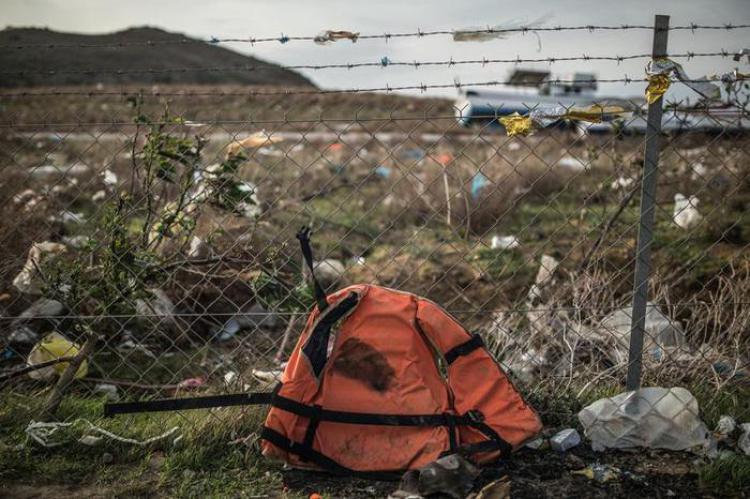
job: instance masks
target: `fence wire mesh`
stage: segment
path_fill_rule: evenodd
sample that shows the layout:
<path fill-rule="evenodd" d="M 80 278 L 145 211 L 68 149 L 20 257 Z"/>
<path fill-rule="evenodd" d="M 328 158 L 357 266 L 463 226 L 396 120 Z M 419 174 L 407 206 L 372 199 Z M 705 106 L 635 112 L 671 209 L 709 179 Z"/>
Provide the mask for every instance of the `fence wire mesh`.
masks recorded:
<path fill-rule="evenodd" d="M 73 422 L 89 402 L 266 390 L 275 384 L 314 303 L 294 234 L 301 225 L 313 226 L 317 273 L 329 292 L 352 283 L 370 283 L 414 293 L 439 303 L 471 331 L 480 333 L 492 354 L 548 421 L 568 421 L 585 402 L 620 391 L 628 369 L 632 296 L 646 127 L 644 100 L 622 100 L 623 116 L 600 123 L 561 121 L 527 136 L 508 136 L 495 113 L 476 115 L 447 100 L 386 94 L 226 88 L 209 91 L 199 87 L 161 85 L 147 92 L 134 88 L 76 88 L 2 94 L 1 200 L 6 214 L 0 226 L 0 296 L 5 394 L 46 399 L 65 362 L 16 376 L 21 365 L 87 354 L 67 393 L 60 417 Z M 712 422 L 725 409 L 741 420 L 750 417 L 747 390 L 750 301 L 750 177 L 747 101 L 735 91 L 718 108 L 666 103 L 661 135 L 649 293 L 642 363 L 644 386 L 689 387 Z M 169 416 L 183 426 L 236 418 L 238 408 Z M 146 416 L 129 416 L 116 424 L 122 429 Z M 724 51 L 694 55 L 726 57 Z M 151 429 L 165 427 L 155 415 Z M 681 410 L 697 411 L 687 400 Z"/>

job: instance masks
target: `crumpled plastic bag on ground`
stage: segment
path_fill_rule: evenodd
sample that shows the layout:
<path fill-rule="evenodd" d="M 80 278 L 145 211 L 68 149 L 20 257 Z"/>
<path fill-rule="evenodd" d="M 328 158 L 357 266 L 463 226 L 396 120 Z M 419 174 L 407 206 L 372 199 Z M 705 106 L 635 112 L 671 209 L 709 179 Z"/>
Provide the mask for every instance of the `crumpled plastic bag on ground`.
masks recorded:
<path fill-rule="evenodd" d="M 14 279 L 13 284 L 21 293 L 34 295 L 38 295 L 42 294 L 43 281 L 39 273 L 38 269 L 43 268 L 48 261 L 63 253 L 68 249 L 63 244 L 47 241 L 39 243 L 33 243 L 29 251 L 28 257 L 22 269 Z"/>
<path fill-rule="evenodd" d="M 708 449 L 711 439 L 706 426 L 699 416 L 698 402 L 688 390 L 680 387 L 669 388 L 651 387 L 623 393 L 613 397 L 600 399 L 581 410 L 578 414 L 578 418 L 584 429 L 585 435 L 590 439 L 593 450 L 600 451 L 610 448 L 622 449 L 640 447 L 674 450 L 685 450 L 699 447 Z"/>
<path fill-rule="evenodd" d="M 683 229 L 688 230 L 698 225 L 701 221 L 702 217 L 697 208 L 700 200 L 695 196 L 691 196 L 687 197 L 680 193 L 674 195 L 674 202 L 673 219 L 676 225 Z"/>
<path fill-rule="evenodd" d="M 28 356 L 27 365 L 32 366 L 64 357 L 73 357 L 79 354 L 80 347 L 57 332 L 51 332 L 38 343 L 34 347 Z M 35 370 L 28 373 L 32 379 L 49 381 L 62 374 L 68 366 L 68 362 L 62 362 L 54 365 Z M 87 361 L 85 359 L 79 367 L 75 375 L 76 380 L 86 376 L 88 371 Z"/>

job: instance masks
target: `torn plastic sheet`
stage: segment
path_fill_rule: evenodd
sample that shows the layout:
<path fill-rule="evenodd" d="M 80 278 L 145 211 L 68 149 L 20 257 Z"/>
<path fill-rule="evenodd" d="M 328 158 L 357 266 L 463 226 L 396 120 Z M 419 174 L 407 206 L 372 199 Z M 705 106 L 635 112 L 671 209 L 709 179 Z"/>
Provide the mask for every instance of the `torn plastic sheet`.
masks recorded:
<path fill-rule="evenodd" d="M 320 33 L 313 39 L 316 44 L 324 45 L 338 40 L 347 39 L 351 40 L 354 44 L 358 39 L 360 34 L 359 32 L 355 32 L 340 30 L 327 30 Z"/>
<path fill-rule="evenodd" d="M 511 35 L 521 32 L 530 31 L 542 25 L 546 18 L 540 18 L 530 22 L 526 22 L 522 20 L 516 19 L 503 23 L 492 26 L 478 27 L 472 27 L 454 30 L 453 35 L 453 40 L 457 42 L 468 42 L 472 41 L 483 42 L 499 39 L 504 39 Z"/>
<path fill-rule="evenodd" d="M 583 121 L 593 123 L 600 123 L 606 118 L 620 117 L 627 112 L 622 106 L 609 106 L 598 104 L 594 104 L 584 108 L 557 106 L 541 108 L 536 108 L 530 111 L 528 115 L 523 116 L 516 112 L 510 115 L 498 119 L 505 128 L 508 136 L 522 135 L 527 136 L 537 129 L 544 128 L 559 120 Z"/>
<path fill-rule="evenodd" d="M 646 71 L 649 81 L 646 91 L 647 98 L 649 103 L 656 102 L 666 91 L 669 87 L 668 78 L 673 73 L 680 81 L 707 100 L 717 100 L 721 98 L 721 91 L 718 85 L 712 82 L 706 77 L 694 80 L 689 77 L 681 65 L 667 58 L 658 58 L 650 61 L 646 67 Z"/>

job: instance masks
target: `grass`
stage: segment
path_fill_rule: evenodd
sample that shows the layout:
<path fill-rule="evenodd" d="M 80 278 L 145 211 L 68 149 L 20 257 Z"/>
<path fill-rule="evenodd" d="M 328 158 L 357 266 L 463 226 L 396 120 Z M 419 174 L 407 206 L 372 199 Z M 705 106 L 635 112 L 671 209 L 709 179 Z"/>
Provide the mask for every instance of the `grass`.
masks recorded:
<path fill-rule="evenodd" d="M 709 491 L 717 496 L 724 497 L 746 497 L 750 492 L 750 456 L 734 455 L 728 457 L 720 458 L 699 468 L 699 482 L 703 491 Z"/>
<path fill-rule="evenodd" d="M 60 415 L 62 420 L 87 419 L 116 434 L 132 438 L 143 439 L 160 434 L 172 426 L 179 426 L 182 439 L 174 445 L 171 438 L 143 447 L 107 440 L 92 448 L 77 442 L 85 425 L 66 432 L 62 439 L 66 444 L 47 449 L 26 441 L 23 430 L 40 407 L 39 398 L 8 394 L 0 407 L 0 479 L 5 483 L 23 483 L 35 476 L 35 485 L 62 484 L 70 485 L 93 484 L 115 495 L 131 497 L 151 494 L 158 490 L 160 495 L 172 497 L 247 497 L 279 493 L 282 489 L 280 466 L 262 458 L 253 440 L 262 422 L 264 411 L 259 408 L 240 409 L 230 408 L 208 411 L 196 411 L 179 414 L 126 416 L 101 420 L 102 401 L 68 397 L 61 408 Z M 250 444 L 229 443 L 248 436 Z M 112 463 L 105 463 L 103 457 L 106 452 L 114 457 Z"/>

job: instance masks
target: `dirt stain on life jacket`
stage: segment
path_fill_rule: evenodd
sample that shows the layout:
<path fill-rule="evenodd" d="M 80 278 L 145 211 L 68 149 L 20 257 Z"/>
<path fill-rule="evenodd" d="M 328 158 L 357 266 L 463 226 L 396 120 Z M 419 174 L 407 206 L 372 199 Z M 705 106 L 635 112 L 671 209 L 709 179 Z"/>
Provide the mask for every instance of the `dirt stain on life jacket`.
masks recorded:
<path fill-rule="evenodd" d="M 387 391 L 395 375 L 395 371 L 388 362 L 385 356 L 368 344 L 354 338 L 348 338 L 341 346 L 333 365 L 334 369 L 343 375 L 363 382 L 378 392 Z"/>

